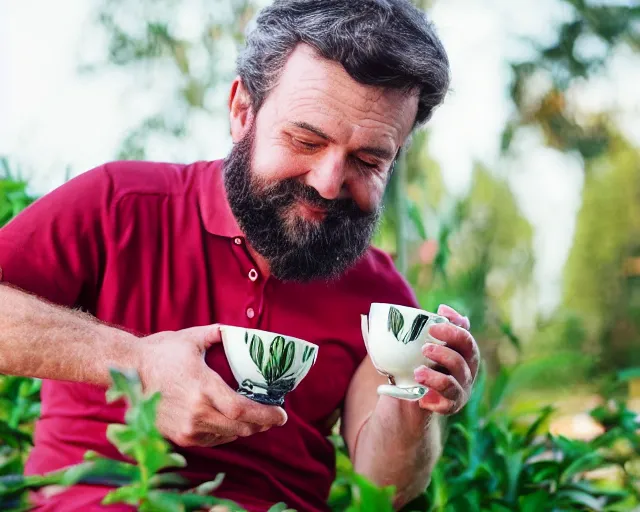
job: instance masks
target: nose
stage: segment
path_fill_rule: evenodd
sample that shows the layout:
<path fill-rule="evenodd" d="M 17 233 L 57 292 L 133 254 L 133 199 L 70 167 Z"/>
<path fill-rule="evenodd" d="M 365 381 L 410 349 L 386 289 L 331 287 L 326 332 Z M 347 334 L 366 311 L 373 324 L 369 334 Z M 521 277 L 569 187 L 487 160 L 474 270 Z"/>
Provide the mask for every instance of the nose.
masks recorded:
<path fill-rule="evenodd" d="M 314 164 L 305 177 L 305 183 L 313 188 L 324 198 L 328 200 L 333 200 L 347 196 L 346 179 L 346 167 L 343 158 L 337 153 L 328 152 L 318 159 Z"/>

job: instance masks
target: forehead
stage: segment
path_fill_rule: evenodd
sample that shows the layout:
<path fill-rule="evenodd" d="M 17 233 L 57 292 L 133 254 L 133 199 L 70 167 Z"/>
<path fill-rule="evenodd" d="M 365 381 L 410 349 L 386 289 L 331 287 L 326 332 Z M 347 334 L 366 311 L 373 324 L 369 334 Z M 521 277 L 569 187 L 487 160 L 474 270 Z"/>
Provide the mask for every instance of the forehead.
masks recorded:
<path fill-rule="evenodd" d="M 355 81 L 339 63 L 322 58 L 309 46 L 300 43 L 292 53 L 286 63 L 277 84 L 263 105 L 271 110 L 278 121 L 312 121 L 323 124 L 325 129 L 330 129 L 337 138 L 344 136 L 352 137 L 361 134 L 372 136 L 374 132 L 383 137 L 392 139 L 396 146 L 400 146 L 412 129 L 417 111 L 418 99 L 417 92 L 409 93 L 395 89 L 385 89 L 381 87 L 364 85 Z"/>

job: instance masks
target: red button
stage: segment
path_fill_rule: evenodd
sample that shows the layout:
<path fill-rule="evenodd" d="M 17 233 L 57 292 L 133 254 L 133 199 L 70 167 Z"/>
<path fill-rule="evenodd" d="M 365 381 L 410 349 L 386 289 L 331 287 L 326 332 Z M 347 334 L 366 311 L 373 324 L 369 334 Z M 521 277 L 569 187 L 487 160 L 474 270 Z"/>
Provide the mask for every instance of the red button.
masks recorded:
<path fill-rule="evenodd" d="M 253 308 L 248 308 L 246 312 L 247 317 L 251 319 L 254 318 L 255 314 L 255 312 Z"/>

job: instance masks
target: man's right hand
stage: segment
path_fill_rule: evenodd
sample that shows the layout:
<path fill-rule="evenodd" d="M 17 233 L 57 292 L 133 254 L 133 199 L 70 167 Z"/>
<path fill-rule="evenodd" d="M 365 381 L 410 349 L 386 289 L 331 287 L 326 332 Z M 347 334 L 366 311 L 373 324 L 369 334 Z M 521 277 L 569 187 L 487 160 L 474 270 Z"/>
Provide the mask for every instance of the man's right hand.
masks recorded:
<path fill-rule="evenodd" d="M 157 410 L 157 427 L 165 437 L 182 447 L 193 446 L 209 447 L 234 441 L 239 437 L 246 437 L 286 423 L 287 415 L 282 408 L 257 403 L 235 392 L 204 361 L 205 352 L 213 345 L 222 341 L 219 326 L 215 326 L 196 327 L 175 332 L 163 332 L 141 339 L 138 369 L 145 393 L 161 392 L 162 397 Z"/>

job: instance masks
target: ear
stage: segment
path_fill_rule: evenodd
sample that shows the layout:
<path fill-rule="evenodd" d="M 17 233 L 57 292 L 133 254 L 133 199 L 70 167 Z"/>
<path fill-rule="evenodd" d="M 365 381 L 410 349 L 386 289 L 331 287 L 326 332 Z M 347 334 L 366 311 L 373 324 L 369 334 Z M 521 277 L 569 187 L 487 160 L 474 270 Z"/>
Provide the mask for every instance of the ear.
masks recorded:
<path fill-rule="evenodd" d="M 253 109 L 252 109 L 250 96 L 240 77 L 236 77 L 232 85 L 229 98 L 229 102 L 230 130 L 233 142 L 236 143 L 242 139 L 249 129 L 254 120 Z"/>

